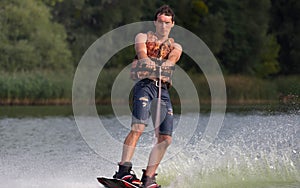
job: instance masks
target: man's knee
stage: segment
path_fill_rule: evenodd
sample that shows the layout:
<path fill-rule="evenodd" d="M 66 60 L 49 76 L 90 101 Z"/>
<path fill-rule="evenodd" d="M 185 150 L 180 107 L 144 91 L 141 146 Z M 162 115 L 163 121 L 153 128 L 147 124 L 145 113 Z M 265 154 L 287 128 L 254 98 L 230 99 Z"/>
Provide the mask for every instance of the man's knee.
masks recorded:
<path fill-rule="evenodd" d="M 171 145 L 172 141 L 172 137 L 169 135 L 164 135 L 160 134 L 159 136 L 158 143 L 159 145 L 161 143 L 167 147 L 170 145 Z"/>
<path fill-rule="evenodd" d="M 131 130 L 131 134 L 132 134 L 137 137 L 140 137 L 142 134 L 145 128 L 145 124 L 132 124 Z"/>

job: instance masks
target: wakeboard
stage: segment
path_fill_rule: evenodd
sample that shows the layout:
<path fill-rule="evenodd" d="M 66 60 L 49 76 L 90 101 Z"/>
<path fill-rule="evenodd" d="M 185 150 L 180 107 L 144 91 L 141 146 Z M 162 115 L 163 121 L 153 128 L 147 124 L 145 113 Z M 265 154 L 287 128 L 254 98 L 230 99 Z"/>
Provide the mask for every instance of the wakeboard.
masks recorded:
<path fill-rule="evenodd" d="M 101 183 L 104 187 L 109 188 L 141 188 L 138 186 L 134 185 L 130 183 L 120 179 L 110 178 L 102 177 L 98 177 L 97 179 L 99 183 Z"/>

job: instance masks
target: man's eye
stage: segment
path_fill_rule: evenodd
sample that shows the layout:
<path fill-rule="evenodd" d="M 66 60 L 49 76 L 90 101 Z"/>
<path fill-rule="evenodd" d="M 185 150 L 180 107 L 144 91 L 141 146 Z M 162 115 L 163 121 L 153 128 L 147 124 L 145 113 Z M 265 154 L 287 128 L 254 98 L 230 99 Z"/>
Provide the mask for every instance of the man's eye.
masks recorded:
<path fill-rule="evenodd" d="M 165 23 L 166 25 L 170 25 L 172 23 L 170 22 L 157 21 L 161 24 Z"/>

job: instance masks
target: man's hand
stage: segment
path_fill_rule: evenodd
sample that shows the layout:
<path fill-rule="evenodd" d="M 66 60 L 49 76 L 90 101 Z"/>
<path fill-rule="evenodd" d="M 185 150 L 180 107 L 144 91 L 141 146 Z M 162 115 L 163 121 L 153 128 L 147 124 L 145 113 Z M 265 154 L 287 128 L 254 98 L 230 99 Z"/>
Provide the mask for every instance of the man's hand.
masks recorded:
<path fill-rule="evenodd" d="M 139 63 L 141 67 L 139 68 L 141 68 L 144 69 L 142 68 L 150 69 L 155 71 L 156 70 L 156 66 L 155 62 L 148 58 L 143 58 L 145 59 L 141 59 L 140 58 Z"/>
<path fill-rule="evenodd" d="M 161 66 L 162 66 L 162 69 L 171 69 L 171 67 L 172 67 L 176 64 L 168 60 L 164 62 L 163 62 Z"/>

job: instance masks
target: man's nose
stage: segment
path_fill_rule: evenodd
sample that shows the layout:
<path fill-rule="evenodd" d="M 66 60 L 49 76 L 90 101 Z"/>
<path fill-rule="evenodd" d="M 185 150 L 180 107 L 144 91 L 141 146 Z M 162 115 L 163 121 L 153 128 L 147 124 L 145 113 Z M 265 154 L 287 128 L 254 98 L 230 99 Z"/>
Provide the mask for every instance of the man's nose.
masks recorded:
<path fill-rule="evenodd" d="M 167 27 L 167 23 L 163 22 L 162 23 L 162 27 L 165 27 L 163 28 Z"/>

